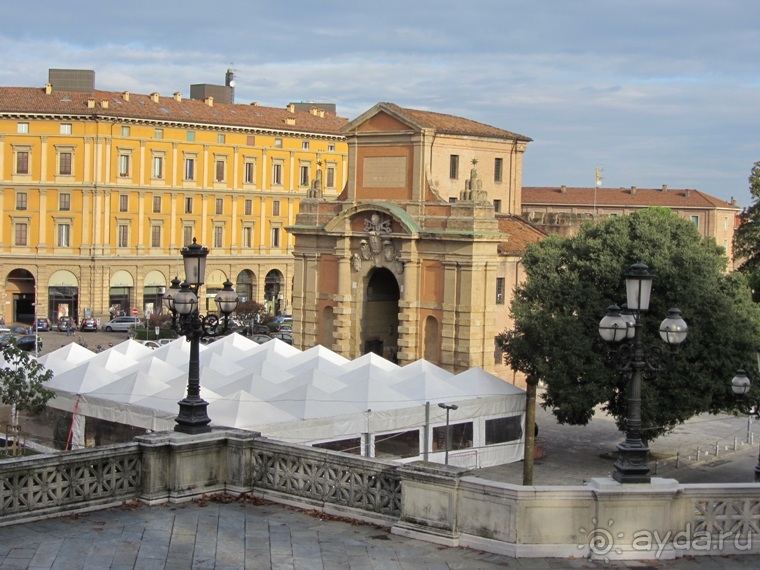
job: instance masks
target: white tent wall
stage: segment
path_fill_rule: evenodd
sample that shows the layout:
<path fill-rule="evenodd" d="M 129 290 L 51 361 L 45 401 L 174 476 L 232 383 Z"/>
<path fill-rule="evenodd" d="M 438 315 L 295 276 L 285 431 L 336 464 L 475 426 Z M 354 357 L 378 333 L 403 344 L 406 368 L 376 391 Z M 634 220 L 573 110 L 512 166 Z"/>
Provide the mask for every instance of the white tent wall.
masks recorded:
<path fill-rule="evenodd" d="M 389 435 L 418 430 L 419 454 L 399 460 L 406 462 L 424 458 L 443 463 L 445 453 L 433 446 L 433 431 L 446 426 L 446 413 L 437 403 L 456 404 L 459 408 L 450 412 L 450 426 L 472 421 L 471 436 L 461 449 L 449 449 L 450 464 L 483 467 L 523 459 L 524 429 L 513 432 L 511 440 L 486 446 L 486 422 L 498 418 L 519 417 L 519 426 L 524 426 L 525 392 L 478 368 L 454 375 L 422 360 L 402 368 L 371 354 L 349 362 L 321 346 L 302 352 L 277 340 L 261 345 L 235 334 L 201 348 L 201 395 L 208 403 L 212 425 L 259 431 L 268 438 L 294 443 L 313 444 L 358 439 L 361 443 L 361 452 L 373 455 Z M 184 339 L 152 351 L 131 340 L 92 356 L 63 348 L 39 359 L 55 373 L 49 387 L 57 394 L 49 406 L 78 415 L 154 431 L 173 430 L 178 406 L 186 388 L 187 348 Z M 428 430 L 426 424 L 426 401 L 429 405 Z M 213 388 L 204 387 L 204 374 Z M 404 434 L 413 443 L 414 434 Z"/>

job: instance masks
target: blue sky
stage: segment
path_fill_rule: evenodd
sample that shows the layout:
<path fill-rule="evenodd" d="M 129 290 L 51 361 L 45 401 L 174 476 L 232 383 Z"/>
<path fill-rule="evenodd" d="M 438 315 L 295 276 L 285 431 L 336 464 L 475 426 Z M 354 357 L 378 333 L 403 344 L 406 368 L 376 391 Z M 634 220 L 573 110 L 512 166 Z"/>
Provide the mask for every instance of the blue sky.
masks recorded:
<path fill-rule="evenodd" d="M 339 114 L 351 119 L 380 101 L 467 117 L 534 138 L 525 155 L 524 185 L 593 186 L 595 167 L 602 167 L 603 186 L 695 188 L 744 206 L 750 203 L 747 180 L 752 164 L 760 159 L 760 2 L 756 0 L 473 0 L 469 2 L 438 0 L 363 2 L 357 0 L 266 2 L 252 0 L 89 2 L 73 0 L 69 2 L 4 0 L 2 8 L 0 86 L 43 86 L 50 68 L 95 69 L 97 89 L 189 94 L 190 83 L 223 83 L 226 68 L 237 70 L 236 102 L 283 106 L 292 101 L 336 102 Z"/>

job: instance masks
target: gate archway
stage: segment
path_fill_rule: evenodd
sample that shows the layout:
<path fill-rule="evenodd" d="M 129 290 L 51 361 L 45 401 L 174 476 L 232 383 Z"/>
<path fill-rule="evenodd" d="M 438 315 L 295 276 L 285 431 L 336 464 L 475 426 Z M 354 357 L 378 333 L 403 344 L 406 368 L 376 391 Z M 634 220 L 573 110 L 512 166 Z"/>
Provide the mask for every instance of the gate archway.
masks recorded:
<path fill-rule="evenodd" d="M 398 282 L 392 272 L 384 268 L 377 268 L 369 275 L 367 286 L 363 311 L 361 344 L 362 348 L 362 354 L 373 352 L 393 362 L 397 361 L 396 355 L 398 350 L 398 320 L 400 292 Z"/>

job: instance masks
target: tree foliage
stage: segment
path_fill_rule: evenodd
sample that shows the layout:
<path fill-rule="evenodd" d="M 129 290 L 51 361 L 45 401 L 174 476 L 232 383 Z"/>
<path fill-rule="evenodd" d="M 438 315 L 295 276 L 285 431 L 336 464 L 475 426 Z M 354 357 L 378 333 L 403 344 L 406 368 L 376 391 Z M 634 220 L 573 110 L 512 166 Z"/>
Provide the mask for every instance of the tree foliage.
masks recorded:
<path fill-rule="evenodd" d="M 45 369 L 35 358 L 11 343 L 0 347 L 0 352 L 5 361 L 5 365 L 0 370 L 0 401 L 5 405 L 14 405 L 18 411 L 28 411 L 34 413 L 39 413 L 44 409 L 48 401 L 54 396 L 54 392 L 44 387 L 44 383 L 52 379 L 52 371 Z"/>
<path fill-rule="evenodd" d="M 679 218 L 668 209 L 652 208 L 627 216 L 612 218 L 597 224 L 585 224 L 574 238 L 552 236 L 527 248 L 523 261 L 528 279 L 516 289 L 511 309 L 515 321 L 514 330 L 502 333 L 497 339 L 505 354 L 506 361 L 519 371 L 537 375 L 546 385 L 543 406 L 552 410 L 560 423 L 587 424 L 598 404 L 615 418 L 619 429 L 624 429 L 627 410 L 627 378 L 615 369 L 608 346 L 599 337 L 598 324 L 610 305 L 625 303 L 624 273 L 637 261 L 645 262 L 655 276 L 649 313 L 643 316 L 645 345 L 664 347 L 657 330 L 670 307 L 679 307 L 689 327 L 689 335 L 670 370 L 645 376 L 642 387 L 642 421 L 644 437 L 651 440 L 696 414 L 707 411 L 716 412 L 732 405 L 730 382 L 737 368 L 753 369 L 754 351 L 760 337 L 760 310 L 753 304 L 744 274 L 726 274 L 723 250 L 712 239 L 702 238 L 692 222 Z"/>
<path fill-rule="evenodd" d="M 742 269 L 755 272 L 760 270 L 760 161 L 754 163 L 748 180 L 752 203 L 749 207 L 745 208 L 740 215 L 740 224 L 737 228 L 734 235 L 734 254 L 737 259 L 744 259 Z"/>

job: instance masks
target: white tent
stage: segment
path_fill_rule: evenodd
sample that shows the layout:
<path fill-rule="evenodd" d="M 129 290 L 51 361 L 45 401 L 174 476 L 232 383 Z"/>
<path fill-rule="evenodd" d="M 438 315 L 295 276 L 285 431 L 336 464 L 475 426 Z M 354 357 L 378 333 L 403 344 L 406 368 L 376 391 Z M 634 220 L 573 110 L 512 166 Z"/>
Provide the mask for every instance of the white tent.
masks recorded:
<path fill-rule="evenodd" d="M 319 345 L 303 352 L 276 339 L 260 346 L 237 333 L 200 347 L 201 396 L 209 403 L 208 412 L 213 425 L 261 431 L 266 436 L 287 441 L 386 456 L 401 448 L 404 461 L 423 457 L 435 461 L 444 459 L 440 443 L 447 417 L 437 403 L 456 404 L 458 408 L 450 413 L 451 432 L 450 463 L 483 466 L 522 459 L 525 392 L 478 368 L 455 375 L 423 360 L 401 367 L 372 353 L 350 361 Z M 183 338 L 153 351 L 130 339 L 97 355 L 73 343 L 39 359 L 55 375 L 49 386 L 57 394 L 50 406 L 83 416 L 154 430 L 172 430 L 179 402 L 186 393 L 189 347 Z"/>

